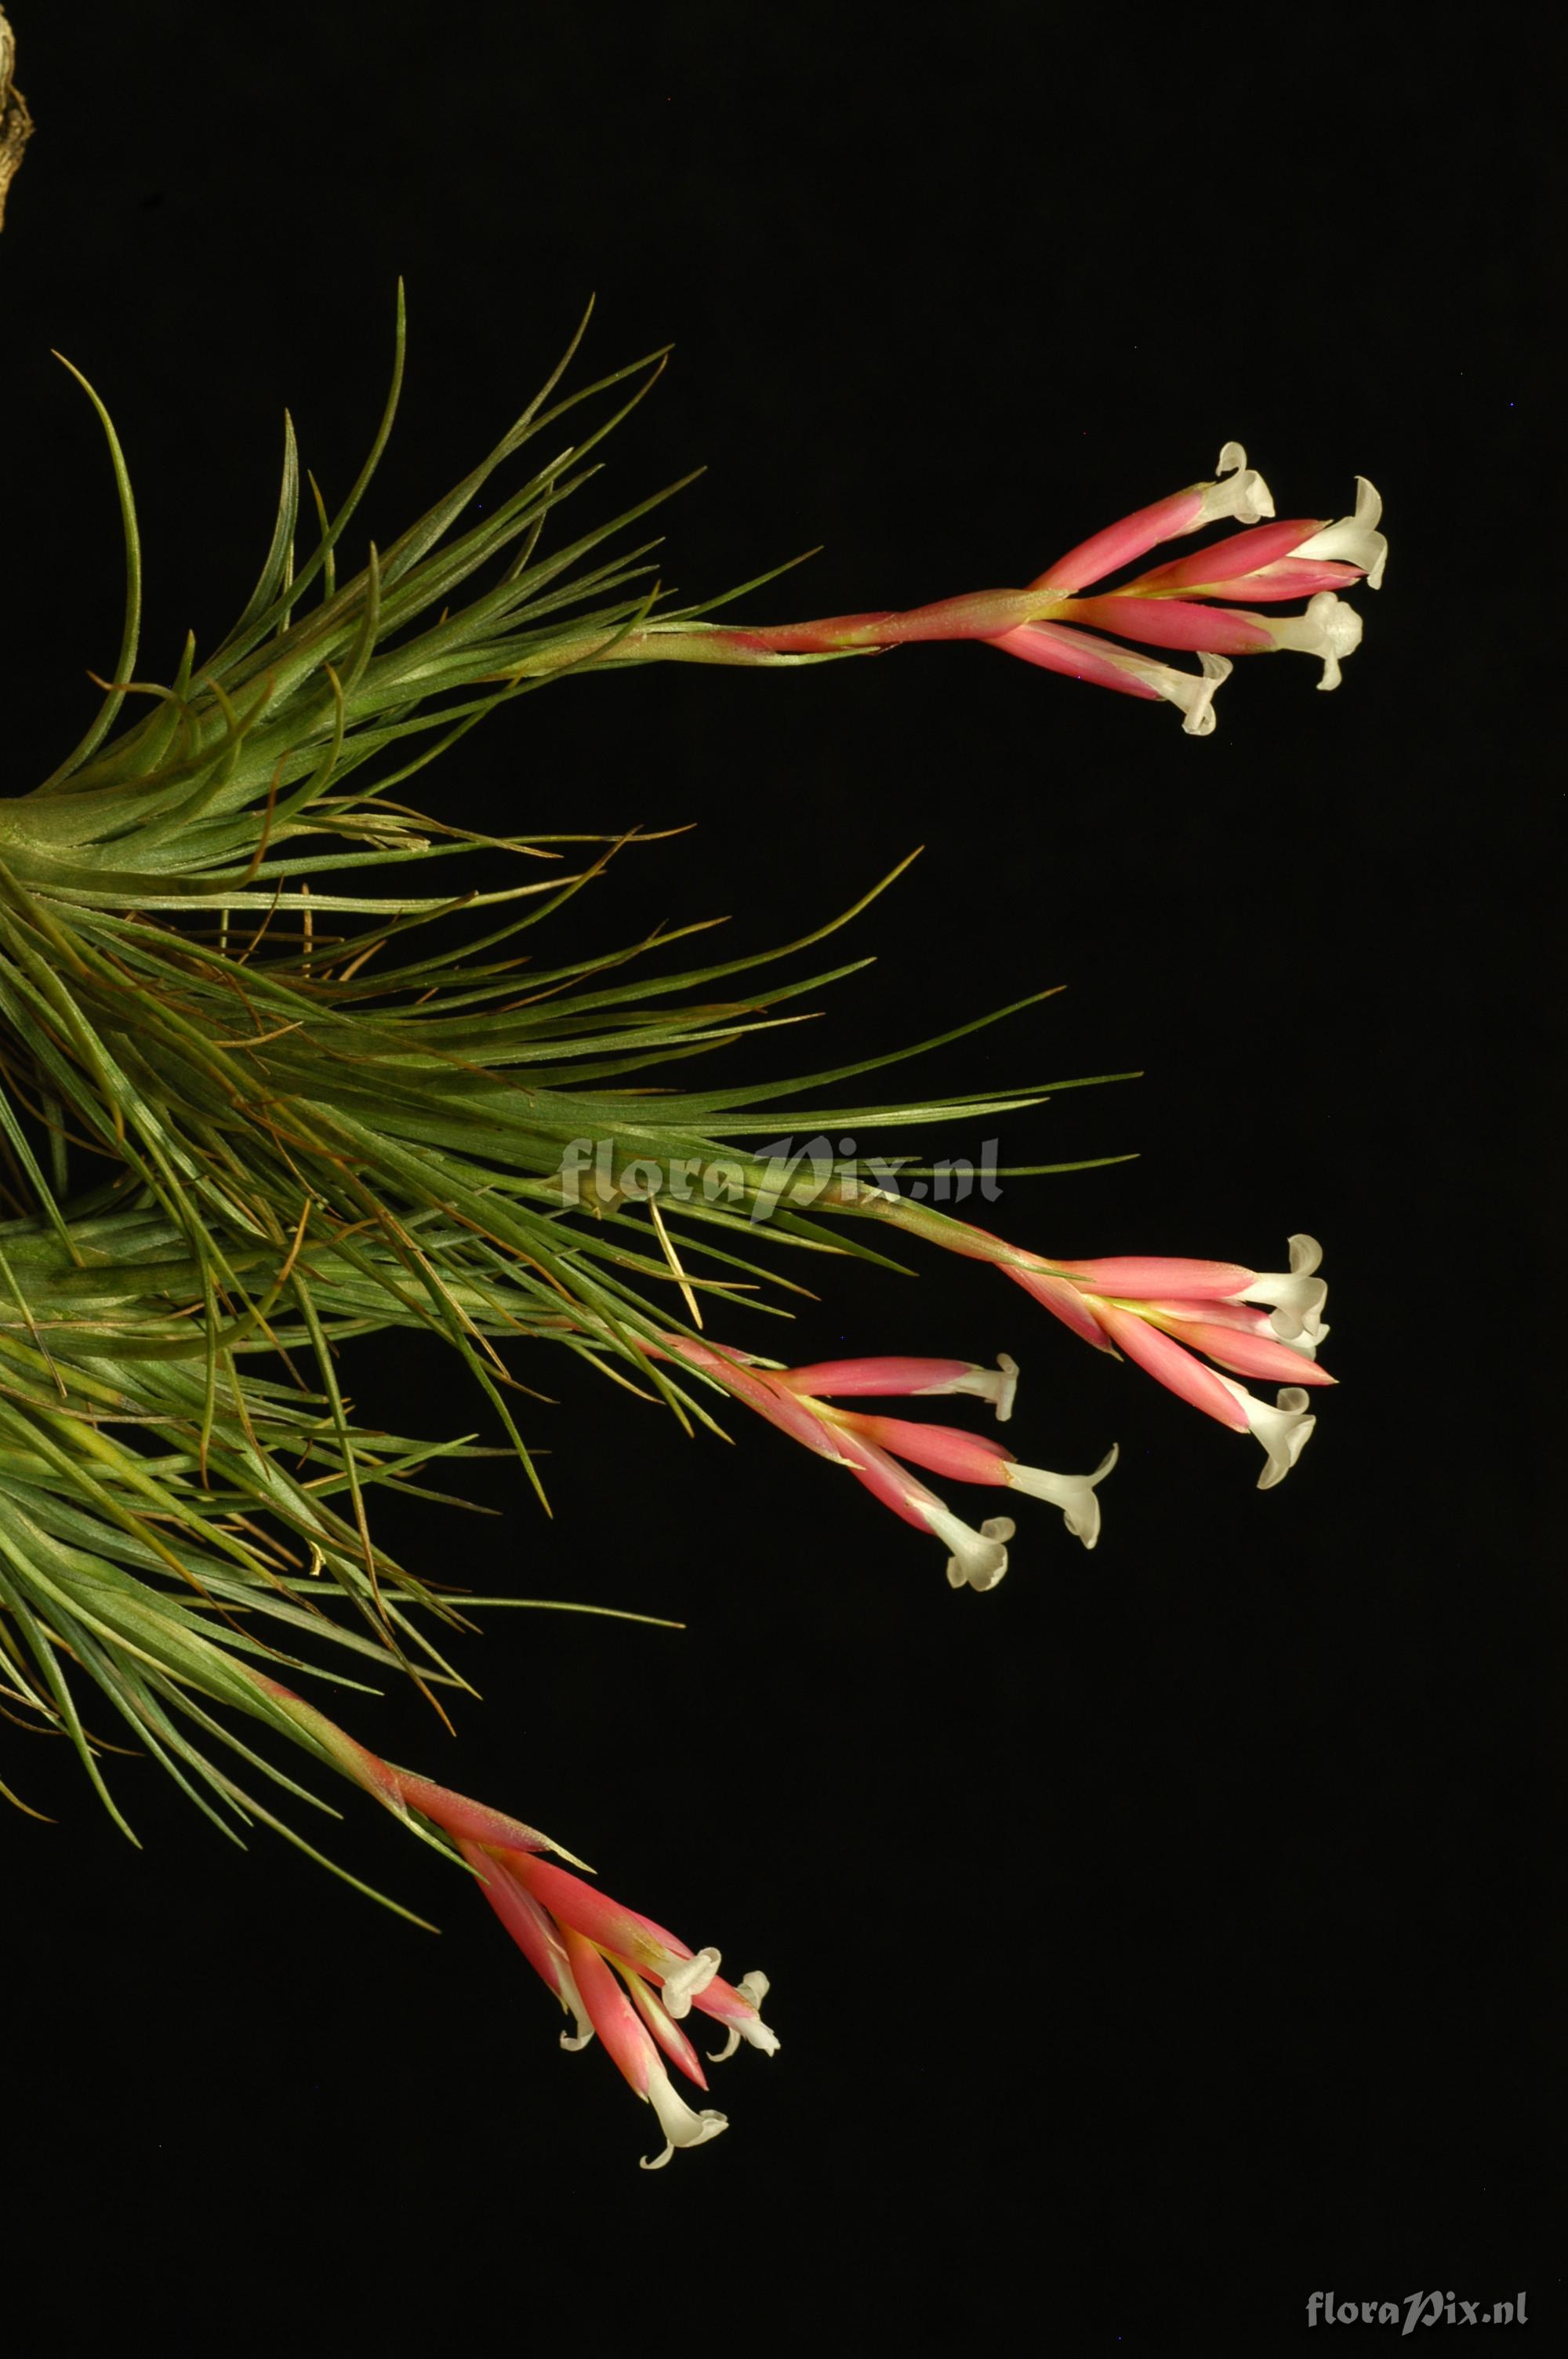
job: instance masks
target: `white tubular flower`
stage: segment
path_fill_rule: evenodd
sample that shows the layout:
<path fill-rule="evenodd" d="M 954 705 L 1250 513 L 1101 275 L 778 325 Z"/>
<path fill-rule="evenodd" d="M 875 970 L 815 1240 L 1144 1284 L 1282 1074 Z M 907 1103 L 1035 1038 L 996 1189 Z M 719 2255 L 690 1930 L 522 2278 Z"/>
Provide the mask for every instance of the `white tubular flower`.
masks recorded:
<path fill-rule="evenodd" d="M 728 2116 L 713 2108 L 694 2111 L 676 2092 L 662 2064 L 654 2060 L 649 2064 L 645 2097 L 654 2109 L 666 2141 L 664 2151 L 655 2158 L 642 2158 L 640 2168 L 650 2170 L 664 2168 L 677 2148 L 694 2147 L 708 2141 L 729 2128 Z"/>
<path fill-rule="evenodd" d="M 771 1986 L 769 1978 L 758 1969 L 746 1973 L 735 1987 L 752 2013 L 719 2018 L 727 2023 L 727 2041 L 721 2050 L 709 2052 L 708 2061 L 724 2061 L 733 2056 L 742 2039 L 769 2056 L 777 2053 L 780 2044 L 777 2035 L 761 2018 L 760 2008 Z"/>
<path fill-rule="evenodd" d="M 1353 516 L 1341 518 L 1325 527 L 1292 552 L 1292 560 L 1324 560 L 1347 562 L 1363 570 L 1369 589 L 1376 590 L 1381 586 L 1388 551 L 1388 538 L 1378 529 L 1382 511 L 1381 497 L 1368 478 L 1357 476 L 1357 503 Z"/>
<path fill-rule="evenodd" d="M 1228 441 L 1222 447 L 1217 465 L 1217 474 L 1220 479 L 1206 488 L 1200 515 L 1185 530 L 1192 531 L 1220 518 L 1232 517 L 1246 527 L 1275 516 L 1275 506 L 1270 488 L 1260 473 L 1248 466 L 1245 449 L 1237 441 Z"/>
<path fill-rule="evenodd" d="M 1092 1474 L 1084 1477 L 1065 1476 L 1021 1464 L 1015 1461 L 1006 1462 L 1004 1471 L 1008 1485 L 1061 1507 L 1067 1530 L 1089 1550 L 1096 1546 L 1100 1534 L 1101 1513 L 1096 1487 L 1116 1465 L 1119 1451 L 1114 1445 Z"/>
<path fill-rule="evenodd" d="M 1273 1306 L 1270 1325 L 1275 1337 L 1312 1355 L 1330 1332 L 1321 1315 L 1326 1298 L 1327 1283 L 1315 1276 L 1323 1257 L 1323 1248 L 1314 1237 L 1301 1232 L 1289 1237 L 1290 1266 L 1289 1273 L 1254 1273 L 1245 1289 L 1228 1299 Z"/>
<path fill-rule="evenodd" d="M 995 1588 L 1008 1570 L 1008 1543 L 1017 1530 L 1013 1519 L 1006 1517 L 987 1518 L 978 1533 L 938 1502 L 921 1499 L 920 1509 L 929 1527 L 953 1549 L 946 1567 L 946 1580 L 954 1590 L 966 1585 L 981 1592 Z"/>
<path fill-rule="evenodd" d="M 1317 1421 L 1309 1409 L 1310 1394 L 1302 1386 L 1283 1386 L 1277 1395 L 1277 1406 L 1271 1406 L 1248 1392 L 1245 1387 L 1227 1376 L 1217 1374 L 1217 1379 L 1244 1409 L 1249 1430 L 1264 1448 L 1268 1462 L 1256 1487 L 1267 1489 L 1276 1486 L 1294 1466 Z"/>
<path fill-rule="evenodd" d="M 559 2046 L 568 2052 L 580 2052 L 588 2047 L 595 2036 L 592 2021 L 563 1951 L 557 1962 L 556 1984 L 558 1995 L 576 2019 L 577 2030 L 575 2035 L 564 2031 L 559 2034 Z"/>
<path fill-rule="evenodd" d="M 1161 683 L 1161 692 L 1183 710 L 1183 733 L 1203 737 L 1212 733 L 1217 723 L 1212 703 L 1218 686 L 1228 678 L 1234 667 L 1228 658 L 1207 652 L 1200 654 L 1201 675 L 1192 675 L 1173 667 L 1158 667 L 1167 676 Z"/>
<path fill-rule="evenodd" d="M 1097 651 L 1109 667 L 1125 673 L 1156 695 L 1177 705 L 1183 712 L 1183 733 L 1202 737 L 1213 733 L 1216 724 L 1213 700 L 1219 685 L 1229 677 L 1234 666 L 1228 658 L 1207 651 L 1199 655 L 1200 672 L 1195 673 L 1104 642 Z"/>
<path fill-rule="evenodd" d="M 1018 1364 L 1007 1353 L 998 1353 L 996 1371 L 975 1367 L 961 1377 L 939 1386 L 922 1386 L 919 1391 L 923 1397 L 939 1392 L 969 1395 L 992 1402 L 997 1423 L 1007 1423 L 1011 1417 L 1019 1375 Z"/>
<path fill-rule="evenodd" d="M 713 1981 L 721 1962 L 720 1951 L 707 1946 L 689 1959 L 664 1973 L 661 1998 L 665 2014 L 677 2020 L 688 2014 L 693 2000 Z"/>
<path fill-rule="evenodd" d="M 1277 618 L 1249 613 L 1243 619 L 1258 624 L 1271 634 L 1278 648 L 1316 655 L 1324 663 L 1324 672 L 1317 684 L 1320 690 L 1333 690 L 1341 684 L 1341 664 L 1360 644 L 1364 626 L 1359 614 L 1331 591 L 1321 591 L 1312 597 L 1303 616 Z"/>
<path fill-rule="evenodd" d="M 595 2038 L 638 2097 L 654 2105 L 666 2141 L 661 2155 L 643 2158 L 643 2169 L 661 2169 L 677 2148 L 705 2144 L 729 2127 L 727 2115 L 710 2109 L 696 2112 L 675 2093 L 665 2059 L 704 2092 L 708 2084 L 698 2053 L 674 2018 L 696 2007 L 768 2053 L 779 2045 L 758 2014 L 758 2001 L 768 1988 L 765 1977 L 752 1973 L 737 1988 L 719 1978 L 719 1952 L 711 1947 L 691 1955 L 654 1921 L 623 1907 L 597 1886 L 504 1839 L 511 1836 L 541 1842 L 534 1831 L 438 1787 L 383 1766 L 400 1791 L 412 1784 L 420 1808 L 457 1838 L 462 1855 L 478 1873 L 480 1886 L 529 1961 L 580 2027 L 561 2045 L 577 2050 Z"/>

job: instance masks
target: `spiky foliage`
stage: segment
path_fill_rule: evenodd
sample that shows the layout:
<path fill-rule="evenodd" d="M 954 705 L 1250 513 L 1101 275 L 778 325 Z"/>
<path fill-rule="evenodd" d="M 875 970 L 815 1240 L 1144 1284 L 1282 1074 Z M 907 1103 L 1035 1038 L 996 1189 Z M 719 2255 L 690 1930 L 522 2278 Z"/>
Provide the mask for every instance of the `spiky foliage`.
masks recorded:
<path fill-rule="evenodd" d="M 476 1447 L 366 1430 L 342 1388 L 343 1345 L 384 1328 L 425 1328 L 457 1353 L 537 1487 L 511 1404 L 520 1386 L 508 1345 L 553 1341 L 692 1420 L 708 1419 L 702 1379 L 647 1355 L 649 1343 L 702 1324 L 702 1301 L 767 1282 L 759 1243 L 868 1252 L 831 1214 L 857 1210 L 852 1184 L 810 1208 L 752 1151 L 760 1136 L 999 1113 L 1044 1095 L 1044 1088 L 866 1105 L 817 1100 L 891 1056 L 750 1087 L 693 1091 L 665 1078 L 671 1064 L 778 1023 L 853 965 L 758 983 L 760 969 L 819 943 L 872 897 L 781 951 L 628 979 L 623 971 L 700 928 L 534 965 L 523 939 L 602 869 L 617 842 L 573 833 L 492 838 L 395 799 L 408 779 L 498 708 L 573 671 L 654 659 L 737 660 L 697 608 L 657 610 L 647 543 L 622 543 L 664 493 L 546 554 L 543 528 L 595 471 L 588 456 L 657 374 L 660 354 L 552 402 L 562 367 L 487 457 L 416 524 L 340 586 L 334 555 L 387 440 L 404 363 L 401 302 L 394 385 L 369 459 L 335 516 L 309 479 L 317 537 L 297 564 L 300 474 L 291 430 L 267 560 L 235 628 L 203 662 L 188 641 L 171 684 L 135 680 L 141 579 L 135 508 L 119 440 L 96 393 L 124 517 L 128 590 L 122 656 L 93 726 L 38 790 L 0 806 L 0 1145 L 14 1218 L 0 1223 L 0 1634 L 10 1700 L 70 1736 L 114 1810 L 71 1682 L 81 1672 L 204 1810 L 272 1818 L 220 1753 L 290 1787 L 208 1709 L 226 1703 L 300 1738 L 250 1664 L 298 1665 L 311 1637 L 330 1637 L 351 1669 L 390 1656 L 429 1690 L 459 1679 L 431 1631 L 464 1619 L 455 1599 L 395 1560 L 372 1528 L 373 1497 Z M 495 471 L 581 405 L 639 380 L 605 419 L 458 530 Z M 385 872 L 481 851 L 500 881 L 481 891 L 408 896 Z M 621 1184 L 632 1161 L 687 1173 L 681 1201 L 633 1196 Z M 608 1144 L 576 1184 L 562 1180 L 563 1152 L 579 1140 Z"/>

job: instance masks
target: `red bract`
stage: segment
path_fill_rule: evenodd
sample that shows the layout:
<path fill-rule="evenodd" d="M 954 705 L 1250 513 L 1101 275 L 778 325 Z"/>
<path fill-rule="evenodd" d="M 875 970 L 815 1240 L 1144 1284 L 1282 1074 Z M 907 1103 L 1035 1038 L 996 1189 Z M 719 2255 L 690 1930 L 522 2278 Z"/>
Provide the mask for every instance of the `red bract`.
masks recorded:
<path fill-rule="evenodd" d="M 728 2116 L 714 2109 L 690 2107 L 669 2077 L 665 2057 L 701 2091 L 708 2087 L 701 2060 L 678 2022 L 695 2007 L 725 2028 L 726 2041 L 708 2060 L 728 2059 L 743 2040 L 771 2055 L 780 2044 L 758 2011 L 769 1987 L 766 1976 L 753 1971 L 734 1986 L 719 1977 L 719 1951 L 711 1948 L 694 1952 L 662 1927 L 611 1900 L 596 1886 L 532 1854 L 459 1840 L 499 1919 L 578 2027 L 560 2037 L 563 2049 L 580 2050 L 596 2035 L 634 2092 L 654 2108 L 665 2142 L 662 2154 L 643 2160 L 643 2169 L 661 2169 L 676 2148 L 704 2144 L 728 2127 Z"/>

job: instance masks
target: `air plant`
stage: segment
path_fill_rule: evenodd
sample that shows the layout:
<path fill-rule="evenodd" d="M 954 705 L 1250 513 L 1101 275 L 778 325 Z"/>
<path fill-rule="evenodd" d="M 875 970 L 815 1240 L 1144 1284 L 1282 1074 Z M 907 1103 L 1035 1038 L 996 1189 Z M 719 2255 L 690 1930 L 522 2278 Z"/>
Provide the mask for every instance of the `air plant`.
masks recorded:
<path fill-rule="evenodd" d="M 1006 1566 L 1006 1518 L 973 1534 L 898 1462 L 1044 1496 L 1092 1547 L 1103 1475 L 1052 1476 L 965 1432 L 835 1408 L 843 1394 L 978 1394 L 1010 1410 L 1015 1370 L 878 1359 L 795 1369 L 709 1336 L 708 1316 L 765 1311 L 783 1251 L 881 1259 L 890 1224 L 999 1264 L 1100 1348 L 1121 1349 L 1233 1426 L 1262 1414 L 1271 1468 L 1282 1473 L 1311 1429 L 1293 1393 L 1276 1412 L 1194 1360 L 1313 1383 L 1323 1291 L 1302 1254 L 1296 1287 L 1227 1264 L 1050 1264 L 903 1198 L 897 1161 L 781 1169 L 765 1145 L 780 1129 L 855 1134 L 1005 1113 L 1075 1082 L 842 1104 L 839 1087 L 1018 1011 L 984 1011 L 931 1041 L 753 1087 L 686 1087 L 671 1068 L 779 1024 L 860 961 L 773 977 L 853 919 L 900 870 L 827 922 L 765 955 L 669 966 L 696 927 L 658 928 L 610 951 L 567 941 L 536 964 L 526 945 L 631 840 L 570 832 L 491 836 L 405 801 L 409 781 L 497 710 L 568 677 L 660 660 L 795 669 L 931 637 L 971 637 L 1140 695 L 1173 698 L 1201 733 L 1228 654 L 1267 645 L 1312 645 L 1332 668 L 1358 637 L 1338 590 L 1383 560 L 1370 487 L 1349 520 L 1267 527 L 1268 488 L 1229 445 L 1219 475 L 1101 534 L 1023 591 L 979 592 L 920 610 L 762 628 L 711 620 L 727 600 L 668 607 L 637 529 L 668 491 L 549 547 L 546 530 L 596 473 L 595 450 L 658 375 L 662 353 L 561 394 L 578 342 L 497 446 L 426 515 L 341 582 L 336 556 L 390 434 L 404 363 L 401 299 L 393 386 L 368 458 L 344 505 L 330 513 L 286 426 L 282 488 L 265 563 L 234 628 L 202 659 L 189 639 L 168 683 L 136 678 L 141 569 L 135 507 L 118 437 L 96 392 L 124 516 L 127 582 L 123 647 L 92 727 L 37 790 L 0 804 L 0 1697 L 15 1714 L 68 1734 L 111 1815 L 129 1833 L 84 1710 L 112 1712 L 225 1833 L 259 1820 L 309 1850 L 278 1804 L 314 1797 L 251 1740 L 280 1736 L 358 1783 L 467 1868 L 587 2038 L 594 2029 L 677 2146 L 725 2126 L 673 2097 L 661 2057 L 702 2082 L 676 2018 L 692 2001 L 759 2047 L 761 1978 L 719 1984 L 717 1951 L 694 1953 L 538 1859 L 545 1838 L 372 1756 L 273 1674 L 353 1687 L 390 1665 L 435 1701 L 465 1683 L 447 1650 L 472 1603 L 399 1560 L 376 1526 L 379 1495 L 430 1490 L 478 1445 L 372 1430 L 342 1389 L 344 1347 L 389 1330 L 426 1330 L 452 1350 L 543 1496 L 514 1408 L 525 1346 L 568 1350 L 694 1429 L 738 1399 L 854 1472 L 908 1520 L 946 1539 L 954 1584 L 989 1589 Z M 1242 533 L 1108 593 L 1078 594 L 1162 540 L 1230 516 Z M 1282 626 L 1200 601 L 1308 595 L 1307 615 Z M 1083 623 L 1202 656 L 1191 674 L 1084 632 Z M 442 894 L 438 863 L 477 853 L 495 882 Z M 526 479 L 482 506 L 497 471 L 524 453 Z"/>

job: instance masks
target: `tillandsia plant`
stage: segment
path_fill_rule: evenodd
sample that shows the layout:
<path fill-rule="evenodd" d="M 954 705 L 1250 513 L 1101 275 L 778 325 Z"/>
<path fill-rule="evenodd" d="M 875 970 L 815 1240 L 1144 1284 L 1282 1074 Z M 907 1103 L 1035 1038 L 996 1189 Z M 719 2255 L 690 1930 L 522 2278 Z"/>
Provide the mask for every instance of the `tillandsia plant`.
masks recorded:
<path fill-rule="evenodd" d="M 364 468 L 334 514 L 286 440 L 278 514 L 256 588 L 224 642 L 202 658 L 189 640 L 168 683 L 136 677 L 140 569 L 135 507 L 118 439 L 96 393 L 124 520 L 127 590 L 124 645 L 95 722 L 49 779 L 0 809 L 0 1679 L 7 1714 L 67 1734 L 115 1821 L 99 1715 L 114 1715 L 225 1833 L 258 1820 L 303 1843 L 270 1798 L 316 1799 L 249 1741 L 260 1729 L 350 1777 L 466 1868 L 586 2040 L 594 2033 L 660 2121 L 668 2154 L 726 2125 L 676 2096 L 668 2067 L 706 2086 L 681 2020 L 692 2007 L 770 2053 L 761 1975 L 720 1981 L 719 1951 L 689 1948 L 548 1860 L 536 1832 L 373 1756 L 275 1674 L 355 1686 L 389 1663 L 434 1701 L 466 1683 L 444 1650 L 475 1603 L 398 1560 L 374 1526 L 377 1496 L 420 1491 L 478 1445 L 369 1429 L 342 1388 L 344 1346 L 389 1330 L 427 1330 L 457 1354 L 536 1490 L 540 1479 L 515 1416 L 522 1346 L 567 1349 L 694 1430 L 734 1402 L 756 1411 L 945 1543 L 952 1584 L 989 1590 L 1006 1570 L 1009 1518 L 968 1526 L 908 1469 L 1044 1500 L 1093 1548 L 1112 1450 L 1091 1474 L 1047 1473 L 971 1430 L 843 1405 L 966 1395 L 1011 1415 L 1015 1365 L 880 1356 L 793 1366 L 709 1328 L 780 1308 L 775 1249 L 886 1260 L 897 1232 L 997 1266 L 1075 1332 L 1264 1444 L 1266 1486 L 1299 1454 L 1324 1328 L 1316 1244 L 1293 1237 L 1286 1273 L 1189 1259 L 1059 1260 L 1007 1244 L 900 1190 L 912 1166 L 860 1153 L 808 1170 L 760 1145 L 778 1131 L 869 1134 L 1021 1108 L 1069 1083 L 844 1104 L 839 1087 L 1016 1011 L 983 1011 L 935 1039 L 790 1079 L 705 1090 L 669 1078 L 675 1065 L 793 1019 L 792 1006 L 862 962 L 773 981 L 768 970 L 825 940 L 873 897 L 765 956 L 671 965 L 688 927 L 533 962 L 524 937 L 561 912 L 629 839 L 540 831 L 500 838 L 411 807 L 407 782 L 498 709 L 567 677 L 660 660 L 791 669 L 933 638 L 972 639 L 1141 697 L 1171 700 L 1203 734 L 1230 656 L 1283 646 L 1319 653 L 1331 687 L 1361 627 L 1339 592 L 1384 565 L 1376 495 L 1363 483 L 1351 517 L 1273 523 L 1267 485 L 1227 444 L 1217 474 L 1098 534 L 1022 589 L 970 593 L 918 609 L 760 628 L 711 620 L 722 604 L 666 606 L 636 528 L 666 492 L 549 547 L 545 533 L 595 473 L 594 451 L 659 372 L 660 353 L 571 393 L 557 390 L 579 342 L 519 419 L 448 496 L 344 582 L 336 557 L 391 430 L 404 361 L 401 301 L 393 389 Z M 1106 583 L 1158 545 L 1229 518 L 1241 529 L 1126 582 Z M 438 863 L 482 853 L 494 882 L 441 893 Z M 1306 597 L 1306 613 L 1282 622 L 1220 602 Z M 488 488 L 508 461 L 552 451 L 503 497 Z M 1196 672 L 1119 645 L 1196 651 Z M 1281 1383 L 1277 1405 L 1256 1398 L 1237 1377 Z M 302 488 L 315 523 L 300 557 Z"/>

